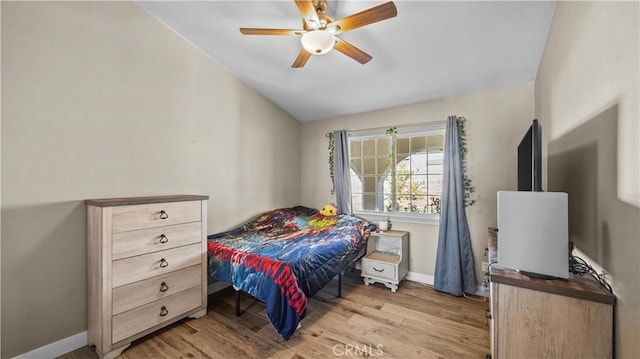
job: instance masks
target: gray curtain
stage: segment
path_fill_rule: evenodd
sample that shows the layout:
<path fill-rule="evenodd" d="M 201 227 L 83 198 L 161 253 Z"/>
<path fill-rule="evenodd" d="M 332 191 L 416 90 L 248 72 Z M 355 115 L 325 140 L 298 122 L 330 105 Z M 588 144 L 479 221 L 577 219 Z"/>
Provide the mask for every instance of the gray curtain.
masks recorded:
<path fill-rule="evenodd" d="M 468 225 L 464 204 L 464 177 L 456 116 L 449 116 L 447 120 L 445 146 L 444 150 L 443 187 L 441 198 L 441 207 L 439 233 L 434 282 L 434 288 L 439 291 L 449 293 L 456 296 L 460 296 L 464 293 L 475 293 L 476 289 L 475 279 L 474 262 Z"/>
<path fill-rule="evenodd" d="M 351 198 L 350 175 L 350 168 L 348 146 L 348 130 L 338 130 L 333 132 L 334 140 L 334 159 L 335 175 L 334 177 L 335 183 L 336 204 L 339 214 L 352 214 Z"/>

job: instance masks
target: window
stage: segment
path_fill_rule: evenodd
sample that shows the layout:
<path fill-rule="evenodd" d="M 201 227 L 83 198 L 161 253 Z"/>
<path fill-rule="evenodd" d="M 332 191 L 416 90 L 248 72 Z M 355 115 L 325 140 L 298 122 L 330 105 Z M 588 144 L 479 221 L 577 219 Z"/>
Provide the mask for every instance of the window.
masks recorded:
<path fill-rule="evenodd" d="M 439 213 L 442 186 L 444 136 L 444 123 L 397 128 L 395 135 L 387 135 L 385 130 L 369 130 L 353 132 L 349 136 L 351 176 L 352 205 L 354 211 L 365 212 L 381 212 L 403 216 L 420 216 L 429 217 Z"/>

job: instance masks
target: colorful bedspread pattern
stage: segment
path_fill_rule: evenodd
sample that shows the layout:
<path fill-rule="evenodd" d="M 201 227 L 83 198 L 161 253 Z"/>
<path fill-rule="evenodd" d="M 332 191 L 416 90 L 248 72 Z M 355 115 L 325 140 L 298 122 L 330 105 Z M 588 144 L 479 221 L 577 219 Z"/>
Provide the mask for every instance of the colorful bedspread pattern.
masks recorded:
<path fill-rule="evenodd" d="M 258 218 L 230 231 L 209 236 L 208 244 L 209 262 L 209 275 L 233 285 L 235 289 L 244 291 L 264 302 L 270 320 L 278 332 L 286 339 L 292 335 L 298 324 L 305 317 L 308 298 L 314 295 L 358 256 L 364 248 L 370 232 L 368 223 L 356 217 L 343 215 L 333 218 L 320 218 L 306 215 L 303 211 L 285 208 L 269 211 Z"/>

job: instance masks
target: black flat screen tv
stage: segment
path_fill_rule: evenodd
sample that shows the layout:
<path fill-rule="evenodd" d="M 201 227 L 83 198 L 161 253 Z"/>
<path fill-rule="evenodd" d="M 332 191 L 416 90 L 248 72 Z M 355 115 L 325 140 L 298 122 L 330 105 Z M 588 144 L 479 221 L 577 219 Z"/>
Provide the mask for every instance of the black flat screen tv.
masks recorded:
<path fill-rule="evenodd" d="M 537 119 L 534 119 L 530 127 L 518 146 L 518 175 L 517 179 L 518 185 L 518 191 L 542 191 L 542 129 Z"/>

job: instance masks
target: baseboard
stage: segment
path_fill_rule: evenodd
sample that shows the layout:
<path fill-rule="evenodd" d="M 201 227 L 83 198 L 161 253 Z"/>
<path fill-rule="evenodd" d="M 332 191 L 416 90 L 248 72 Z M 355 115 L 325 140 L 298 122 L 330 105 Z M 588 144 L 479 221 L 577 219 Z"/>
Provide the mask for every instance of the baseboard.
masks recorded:
<path fill-rule="evenodd" d="M 86 331 L 82 332 L 38 348 L 26 353 L 14 357 L 14 359 L 50 358 L 54 358 L 70 352 L 85 346 L 88 344 L 87 333 Z"/>
<path fill-rule="evenodd" d="M 483 285 L 476 285 L 476 291 L 474 294 L 478 296 L 487 297 L 489 297 L 489 289 Z"/>
<path fill-rule="evenodd" d="M 411 281 L 417 282 L 431 286 L 433 286 L 434 280 L 434 276 L 428 275 L 412 272 L 408 272 L 405 279 Z M 481 285 L 476 285 L 476 293 L 467 293 L 470 294 L 474 294 L 479 296 L 488 297 L 488 289 Z"/>
<path fill-rule="evenodd" d="M 418 282 L 424 284 L 426 284 L 432 286 L 434 282 L 434 277 L 432 276 L 414 272 L 408 272 L 406 278 L 404 279 L 411 281 Z"/>

